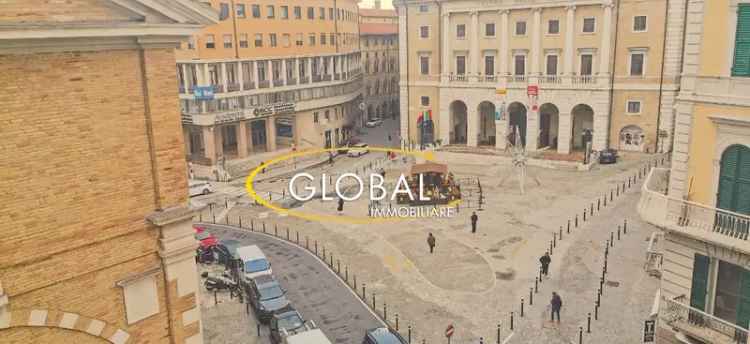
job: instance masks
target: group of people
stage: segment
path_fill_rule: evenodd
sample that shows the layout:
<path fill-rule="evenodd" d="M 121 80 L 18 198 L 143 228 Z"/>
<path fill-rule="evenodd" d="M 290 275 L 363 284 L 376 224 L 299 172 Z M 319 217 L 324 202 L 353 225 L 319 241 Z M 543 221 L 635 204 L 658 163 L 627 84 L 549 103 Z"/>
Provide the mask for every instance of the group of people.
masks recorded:
<path fill-rule="evenodd" d="M 560 311 L 562 307 L 562 300 L 559 294 L 553 291 L 550 303 L 551 322 L 554 322 L 556 318 L 558 323 L 560 322 Z M 539 258 L 541 274 L 545 276 L 549 276 L 549 266 L 552 260 L 548 250 Z M 436 238 L 432 233 L 428 233 L 427 242 L 430 254 L 433 254 L 436 244 Z M 471 233 L 476 233 L 478 217 L 474 211 L 470 217 L 471 225 Z"/>

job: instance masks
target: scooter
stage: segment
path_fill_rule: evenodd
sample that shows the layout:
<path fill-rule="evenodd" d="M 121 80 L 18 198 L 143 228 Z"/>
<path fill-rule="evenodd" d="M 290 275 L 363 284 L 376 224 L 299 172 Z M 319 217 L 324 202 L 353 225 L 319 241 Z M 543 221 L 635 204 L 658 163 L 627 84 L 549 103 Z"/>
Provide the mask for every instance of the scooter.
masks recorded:
<path fill-rule="evenodd" d="M 239 283 L 235 281 L 225 272 L 222 276 L 214 277 L 207 277 L 204 283 L 205 288 L 209 291 L 217 290 L 218 291 L 229 290 L 235 293 L 239 287 Z"/>

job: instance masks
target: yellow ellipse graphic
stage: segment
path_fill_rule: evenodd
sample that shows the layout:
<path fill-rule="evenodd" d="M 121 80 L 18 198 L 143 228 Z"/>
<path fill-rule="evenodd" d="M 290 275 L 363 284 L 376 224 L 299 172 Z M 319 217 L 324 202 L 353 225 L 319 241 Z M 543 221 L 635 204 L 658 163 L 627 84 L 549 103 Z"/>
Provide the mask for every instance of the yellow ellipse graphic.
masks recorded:
<path fill-rule="evenodd" d="M 264 169 L 274 164 L 290 159 L 303 156 L 337 151 L 343 147 L 337 148 L 326 148 L 314 149 L 290 153 L 281 155 L 263 163 L 250 172 L 246 180 L 246 189 L 251 198 L 265 207 L 280 213 L 311 221 L 342 223 L 355 224 L 363 224 L 384 222 L 400 220 L 403 218 L 381 218 L 359 217 L 340 215 L 331 215 L 308 213 L 280 207 L 273 204 L 258 195 L 253 186 L 253 182 L 258 173 Z M 392 148 L 368 147 L 368 151 L 383 152 L 392 152 L 397 154 L 421 157 L 429 161 L 433 160 L 435 155 L 430 151 L 410 151 Z M 448 204 L 449 207 L 454 205 L 461 200 Z"/>

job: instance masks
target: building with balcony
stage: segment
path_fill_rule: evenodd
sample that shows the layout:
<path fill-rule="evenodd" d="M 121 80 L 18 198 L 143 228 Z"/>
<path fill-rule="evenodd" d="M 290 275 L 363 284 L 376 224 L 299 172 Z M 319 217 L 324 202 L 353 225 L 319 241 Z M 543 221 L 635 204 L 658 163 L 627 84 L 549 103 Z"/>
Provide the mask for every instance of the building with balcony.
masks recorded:
<path fill-rule="evenodd" d="M 4 194 L 0 215 L 8 230 L 0 241 L 0 343 L 158 343 L 199 344 L 203 342 L 195 252 L 197 246 L 192 225 L 192 210 L 188 204 L 188 186 L 176 88 L 178 84 L 174 70 L 176 45 L 205 26 L 219 21 L 214 11 L 194 0 L 147 1 L 143 0 L 104 1 L 81 0 L 53 1 L 0 1 L 0 82 L 5 86 L 0 107 L 3 148 L 0 152 L 0 185 Z"/>
<path fill-rule="evenodd" d="M 750 180 L 750 2 L 731 0 L 704 1 L 688 0 L 686 10 L 689 18 L 685 27 L 685 46 L 681 85 L 676 104 L 674 147 L 671 169 L 653 169 L 646 181 L 638 211 L 644 219 L 663 228 L 665 237 L 664 243 L 658 337 L 659 343 L 747 343 L 750 318 Z"/>
<path fill-rule="evenodd" d="M 199 165 L 214 165 L 218 161 L 230 161 L 295 147 L 334 147 L 346 140 L 360 113 L 362 76 L 360 64 L 357 0 L 304 2 L 264 0 L 251 3 L 233 1 L 211 0 L 210 4 L 219 14 L 220 22 L 196 34 L 177 51 L 177 68 L 183 125 L 188 160 Z"/>
<path fill-rule="evenodd" d="M 584 149 L 590 140 L 595 151 L 610 147 L 630 151 L 666 151 L 670 149 L 675 97 L 678 90 L 684 16 L 682 1 L 576 0 L 563 2 L 542 0 L 516 1 L 445 0 L 441 1 L 399 0 L 394 3 L 399 14 L 401 113 L 409 114 L 401 119 L 402 137 L 421 143 L 424 137 L 433 137 L 445 144 L 495 147 L 501 150 L 519 131 L 521 142 L 530 151 L 545 149 L 565 154 Z M 426 111 L 432 111 L 434 132 L 424 132 L 424 127 L 416 124 Z"/>
<path fill-rule="evenodd" d="M 398 19 L 395 10 L 380 9 L 380 2 L 376 0 L 374 9 L 360 8 L 360 47 L 363 59 L 364 77 L 364 89 L 365 115 L 362 120 L 374 118 L 395 117 L 399 113 L 398 98 L 399 94 L 398 83 Z"/>

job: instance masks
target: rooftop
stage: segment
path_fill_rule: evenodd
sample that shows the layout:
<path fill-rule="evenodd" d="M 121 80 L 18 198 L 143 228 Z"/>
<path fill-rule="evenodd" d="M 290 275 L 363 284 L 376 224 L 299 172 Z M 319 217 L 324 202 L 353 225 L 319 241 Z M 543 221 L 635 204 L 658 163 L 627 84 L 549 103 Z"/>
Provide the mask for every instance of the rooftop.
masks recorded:
<path fill-rule="evenodd" d="M 360 35 L 389 35 L 394 34 L 392 35 L 398 34 L 398 25 L 394 24 L 382 23 L 360 23 Z"/>

